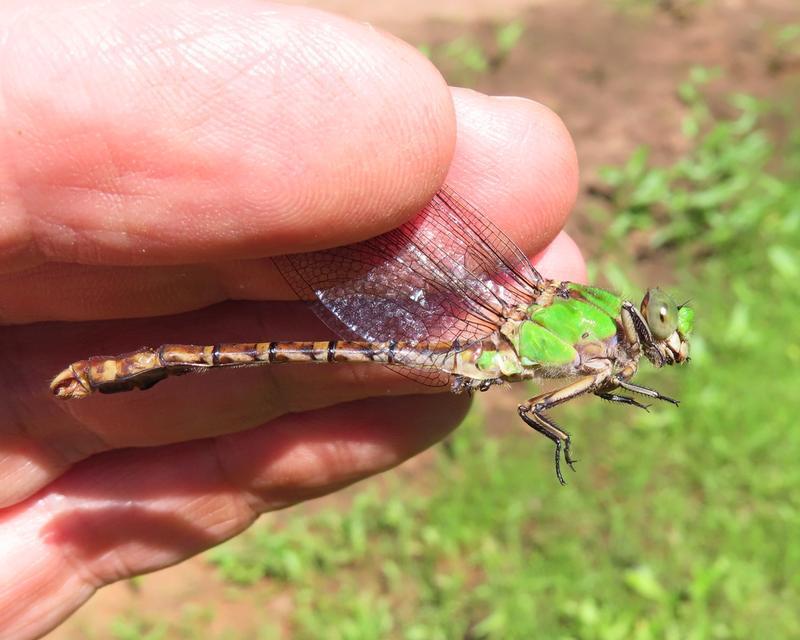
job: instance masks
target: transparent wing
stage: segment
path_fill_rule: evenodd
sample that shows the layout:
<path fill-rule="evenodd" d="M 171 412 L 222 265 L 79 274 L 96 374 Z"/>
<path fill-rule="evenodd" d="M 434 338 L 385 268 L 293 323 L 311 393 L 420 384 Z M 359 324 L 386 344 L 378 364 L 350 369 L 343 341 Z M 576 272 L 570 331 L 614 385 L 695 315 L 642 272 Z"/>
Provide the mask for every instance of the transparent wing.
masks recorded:
<path fill-rule="evenodd" d="M 529 303 L 538 293 L 543 280 L 524 254 L 505 234 L 449 188 L 444 187 L 416 217 L 398 228 L 360 243 L 311 253 L 282 256 L 275 259 L 278 268 L 299 297 L 309 301 L 316 314 L 343 338 L 382 342 L 391 340 L 452 342 L 456 350 L 492 334 L 502 323 L 508 306 Z M 434 371 L 414 373 L 404 370 L 403 375 L 433 377 Z"/>

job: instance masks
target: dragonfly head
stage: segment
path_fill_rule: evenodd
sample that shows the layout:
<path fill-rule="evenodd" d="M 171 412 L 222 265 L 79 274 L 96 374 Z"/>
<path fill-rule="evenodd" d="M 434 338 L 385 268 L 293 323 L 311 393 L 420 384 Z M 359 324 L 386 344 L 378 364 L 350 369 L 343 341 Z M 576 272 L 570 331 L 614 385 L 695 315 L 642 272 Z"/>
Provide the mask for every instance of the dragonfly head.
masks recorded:
<path fill-rule="evenodd" d="M 685 304 L 679 305 L 665 292 L 657 288 L 647 290 L 640 307 L 641 318 L 649 330 L 650 336 L 643 339 L 645 356 L 656 366 L 670 365 L 687 361 L 689 357 L 689 339 L 693 328 L 694 310 Z"/>

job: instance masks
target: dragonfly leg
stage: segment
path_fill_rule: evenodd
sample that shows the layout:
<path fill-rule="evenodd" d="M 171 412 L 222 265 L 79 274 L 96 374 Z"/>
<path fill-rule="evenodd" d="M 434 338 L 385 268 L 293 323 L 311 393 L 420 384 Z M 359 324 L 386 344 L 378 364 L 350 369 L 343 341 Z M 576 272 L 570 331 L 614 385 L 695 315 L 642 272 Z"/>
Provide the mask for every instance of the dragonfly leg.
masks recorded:
<path fill-rule="evenodd" d="M 612 393 L 596 391 L 595 395 L 603 399 L 610 401 L 629 405 L 637 407 L 649 412 L 649 406 L 639 402 L 633 398 Z"/>
<path fill-rule="evenodd" d="M 679 405 L 679 401 L 664 395 L 655 390 L 634 384 L 618 377 L 615 381 L 617 385 L 632 392 L 647 396 L 652 398 L 669 402 L 675 405 Z"/>
<path fill-rule="evenodd" d="M 482 392 L 489 390 L 493 385 L 503 384 L 504 380 L 501 378 L 491 378 L 493 379 L 488 379 L 480 381 L 478 388 Z"/>
<path fill-rule="evenodd" d="M 455 394 L 460 394 L 465 392 L 471 396 L 472 394 L 471 386 L 469 384 L 469 380 L 463 376 L 458 375 L 453 378 L 451 386 L 451 392 Z"/>
<path fill-rule="evenodd" d="M 555 445 L 555 465 L 557 478 L 562 485 L 566 484 L 560 469 L 562 450 L 564 459 L 573 471 L 576 460 L 571 457 L 571 436 L 543 413 L 549 409 L 585 393 L 590 392 L 607 379 L 607 374 L 601 373 L 596 376 L 586 377 L 566 386 L 531 398 L 526 403 L 519 406 L 518 411 L 523 421 L 535 430 L 553 441 Z"/>
<path fill-rule="evenodd" d="M 561 459 L 563 450 L 564 459 L 574 472 L 574 463 L 578 461 L 573 459 L 570 452 L 571 438 L 570 434 L 559 427 L 550 419 L 542 415 L 535 412 L 531 413 L 531 409 L 521 404 L 518 410 L 520 416 L 526 424 L 539 433 L 552 440 L 555 446 L 555 469 L 557 477 L 561 485 L 566 484 L 561 471 Z"/>
<path fill-rule="evenodd" d="M 494 378 L 479 380 L 463 376 L 455 376 L 451 386 L 451 391 L 456 394 L 464 393 L 465 392 L 471 397 L 476 390 L 483 392 L 491 388 L 493 385 L 502 384 L 503 380 L 500 378 Z"/>

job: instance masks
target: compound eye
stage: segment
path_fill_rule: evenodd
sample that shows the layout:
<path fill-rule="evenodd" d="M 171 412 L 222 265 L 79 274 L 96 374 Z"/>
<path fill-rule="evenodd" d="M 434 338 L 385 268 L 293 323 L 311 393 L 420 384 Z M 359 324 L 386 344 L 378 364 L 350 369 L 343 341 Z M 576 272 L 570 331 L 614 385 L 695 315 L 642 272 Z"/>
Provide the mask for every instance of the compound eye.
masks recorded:
<path fill-rule="evenodd" d="M 655 339 L 664 341 L 676 331 L 678 322 L 678 310 L 677 305 L 669 295 L 659 289 L 655 288 L 648 291 L 642 303 L 641 311 Z"/>

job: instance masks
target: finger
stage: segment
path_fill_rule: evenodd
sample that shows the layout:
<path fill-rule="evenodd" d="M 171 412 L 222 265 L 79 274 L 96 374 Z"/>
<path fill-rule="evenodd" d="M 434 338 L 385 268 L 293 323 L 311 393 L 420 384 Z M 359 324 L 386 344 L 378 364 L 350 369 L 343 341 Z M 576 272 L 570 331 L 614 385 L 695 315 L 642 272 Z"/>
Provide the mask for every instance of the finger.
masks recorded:
<path fill-rule="evenodd" d="M 450 93 L 437 70 L 411 46 L 369 27 L 316 10 L 251 1 L 211 1 L 187 8 L 182 2 L 95 3 L 79 11 L 54 10 L 44 2 L 17 13 L 2 45 L 5 64 L 0 130 L 9 132 L 3 141 L 4 170 L 0 172 L 0 215 L 0 272 L 48 261 L 128 265 L 187 264 L 300 251 L 338 245 L 369 237 L 398 225 L 429 199 L 444 177 L 452 153 L 455 129 Z M 48 47 L 29 46 L 47 36 Z"/>
<path fill-rule="evenodd" d="M 555 113 L 535 101 L 516 97 L 491 97 L 471 90 L 452 89 L 458 125 L 456 151 L 446 180 L 458 191 L 469 196 L 470 202 L 485 214 L 529 255 L 537 254 L 550 244 L 564 225 L 577 197 L 578 183 L 578 164 L 574 144 L 564 124 Z"/>
<path fill-rule="evenodd" d="M 320 412 L 286 416 L 269 425 L 237 435 L 150 450 L 125 450 L 98 456 L 79 465 L 37 497 L 0 513 L 0 565 L 6 588 L 0 591 L 0 637 L 33 637 L 44 633 L 72 613 L 102 585 L 170 565 L 227 539 L 249 526 L 258 514 L 324 494 L 391 467 L 431 445 L 461 420 L 467 403 L 454 397 L 447 399 L 418 398 L 365 401 Z"/>
<path fill-rule="evenodd" d="M 572 140 L 558 117 L 543 106 L 526 99 L 493 98 L 470 91 L 454 89 L 453 93 L 458 115 L 458 141 L 448 181 L 532 256 L 540 252 L 553 240 L 569 213 L 577 192 L 577 163 Z M 229 299 L 259 300 L 294 297 L 269 260 L 241 260 L 206 264 L 132 268 L 127 267 L 48 264 L 21 273 L 0 275 L 1 322 L 16 323 L 46 320 L 78 320 L 138 317 L 179 313 Z M 573 251 L 565 255 L 564 265 L 581 266 Z"/>
<path fill-rule="evenodd" d="M 108 447 L 131 445 L 155 445 L 239 430 L 261 423 L 286 411 L 297 411 L 387 392 L 408 393 L 414 388 L 398 377 L 374 367 L 296 367 L 241 370 L 170 380 L 147 392 L 93 398 L 76 404 L 59 404 L 45 397 L 49 378 L 70 362 L 97 353 L 116 354 L 142 346 L 173 342 L 215 343 L 223 341 L 265 341 L 285 339 L 326 339 L 331 335 L 294 310 L 271 307 L 249 307 L 230 303 L 180 316 L 168 316 L 155 322 L 149 320 L 9 327 L 0 337 L 4 342 L 6 386 L 13 391 L 4 397 L 5 415 L 22 417 L 7 428 L 36 450 L 36 465 L 23 471 L 23 476 L 41 484 L 43 477 L 53 477 L 77 459 Z M 535 229 L 540 210 L 557 210 L 565 217 L 570 200 L 571 179 L 562 179 L 563 193 L 555 189 L 552 209 L 541 198 L 542 191 L 530 187 L 530 178 L 539 162 L 537 153 L 549 158 L 548 150 L 531 143 L 536 152 L 509 153 L 514 143 L 489 145 L 476 133 L 471 137 L 481 143 L 474 149 L 467 144 L 457 147 L 453 180 L 463 179 L 467 167 L 478 161 L 502 167 L 507 160 L 530 163 L 530 171 L 509 170 L 509 179 L 497 199 L 497 213 L 521 222 L 509 231 L 512 235 L 528 228 Z M 581 273 L 580 255 L 569 242 L 560 243 L 568 251 L 547 253 L 548 272 L 560 263 L 563 270 Z M 5 467 L 0 464 L 0 475 L 16 476 L 25 456 L 9 456 Z M 520 103 L 528 117 L 537 117 L 540 111 L 525 101 Z M 475 191 L 470 197 L 492 203 L 492 192 Z M 510 101 L 504 100 L 494 119 L 507 117 Z M 511 119 L 524 129 L 538 129 L 516 115 Z M 531 249 L 537 250 L 535 233 L 523 233 Z M 551 135 L 569 148 L 569 137 L 555 132 Z M 52 460 L 61 451 L 69 451 L 71 458 Z M 256 297 L 269 291 L 259 292 L 255 281 L 249 291 Z M 515 140 L 520 132 L 508 126 L 508 135 Z M 494 101 L 487 99 L 480 109 L 491 109 Z M 497 187 L 491 181 L 484 189 Z"/>
<path fill-rule="evenodd" d="M 61 401 L 49 395 L 48 383 L 55 371 L 52 354 L 72 349 L 67 359 L 94 349 L 110 354 L 148 343 L 145 338 L 157 334 L 160 340 L 201 344 L 207 341 L 243 342 L 266 333 L 278 340 L 334 337 L 302 302 L 275 303 L 226 303 L 181 316 L 167 316 L 154 327 L 152 320 L 49 324 L 49 331 L 42 331 L 43 325 L 20 325 L 0 334 L 0 351 L 5 352 L 1 372 L 0 415 L 5 416 L 0 439 L 0 506 L 15 503 L 51 481 L 76 462 L 98 452 L 121 447 L 158 445 L 214 436 L 255 427 L 288 412 L 298 412 L 374 395 L 418 393 L 429 390 L 378 365 L 268 365 L 252 369 L 214 370 L 205 374 L 172 378 L 147 391 L 94 396 L 84 401 Z"/>
<path fill-rule="evenodd" d="M 45 451 L 66 449 L 79 459 L 104 448 L 161 444 L 248 428 L 289 411 L 299 411 L 376 394 L 418 392 L 419 385 L 381 367 L 370 365 L 295 365 L 208 372 L 204 375 L 170 379 L 145 393 L 136 392 L 110 396 L 95 396 L 85 402 L 62 403 L 45 397 L 50 377 L 67 363 L 90 354 L 117 354 L 138 346 L 185 342 L 193 344 L 282 340 L 332 339 L 337 337 L 312 315 L 303 303 L 228 303 L 181 315 L 162 318 L 156 323 L 149 319 L 51 325 L 33 325 L 10 327 L 0 336 L 0 348 L 5 354 L 3 365 L 8 375 L 0 405 L 8 417 L 2 449 L 7 455 L 0 463 L 0 475 L 9 484 L 14 471 L 33 456 L 30 448 L 20 445 L 25 455 L 9 455 L 20 450 L 9 442 L 13 432 L 46 443 Z M 578 249 L 563 232 L 541 255 L 537 266 L 552 277 L 581 281 L 586 279 Z M 25 415 L 20 423 L 9 417 Z"/>
<path fill-rule="evenodd" d="M 95 397 L 86 402 L 61 403 L 43 397 L 49 377 L 55 370 L 52 355 L 70 347 L 74 353 L 63 357 L 62 362 L 94 350 L 113 354 L 134 344 L 155 344 L 154 333 L 158 340 L 202 343 L 215 336 L 230 341 L 249 341 L 266 330 L 274 339 L 326 339 L 334 337 L 301 303 L 228 303 L 189 314 L 162 318 L 154 329 L 150 320 L 63 325 L 46 340 L 36 336 L 37 327 L 16 327 L 7 329 L 6 367 L 20 375 L 10 375 L 0 405 L 6 418 L 0 453 L 0 505 L 17 503 L 61 474 L 75 462 L 99 451 L 126 446 L 146 446 L 194 439 L 249 428 L 289 411 L 302 411 L 377 394 L 404 394 L 443 389 L 425 388 L 382 367 L 365 365 L 299 366 L 211 372 L 206 375 L 172 379 L 147 392 Z M 563 232 L 541 255 L 537 266 L 551 277 L 585 281 L 585 272 L 578 248 Z M 36 346 L 36 350 L 20 349 L 19 345 Z"/>
<path fill-rule="evenodd" d="M 549 279 L 560 280 L 582 283 L 586 283 L 587 279 L 586 265 L 580 250 L 573 240 L 567 233 L 562 231 L 556 237 L 537 257 L 535 261 L 536 268 Z"/>

